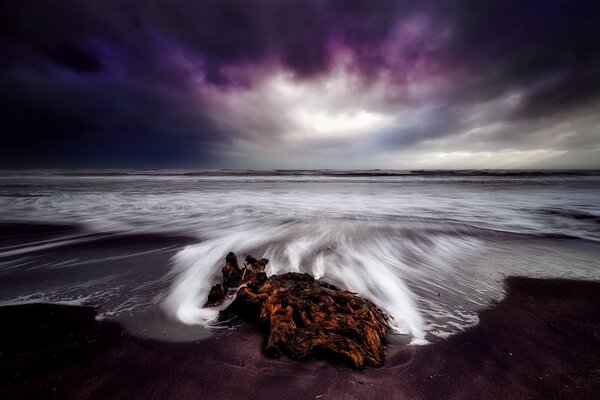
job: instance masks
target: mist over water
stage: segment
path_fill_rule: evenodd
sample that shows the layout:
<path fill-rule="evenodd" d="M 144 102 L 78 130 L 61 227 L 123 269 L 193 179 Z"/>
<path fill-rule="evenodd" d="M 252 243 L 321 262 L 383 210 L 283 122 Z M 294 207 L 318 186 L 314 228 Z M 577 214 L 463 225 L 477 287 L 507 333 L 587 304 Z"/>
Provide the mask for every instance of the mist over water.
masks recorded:
<path fill-rule="evenodd" d="M 0 178 L 0 220 L 73 224 L 83 228 L 46 240 L 3 245 L 0 252 L 0 303 L 39 300 L 54 302 L 77 301 L 98 306 L 105 317 L 126 320 L 149 310 L 161 310 L 168 316 L 188 325 L 210 326 L 219 309 L 202 307 L 211 285 L 220 282 L 223 259 L 232 250 L 242 259 L 248 254 L 270 259 L 266 273 L 305 272 L 368 298 L 389 314 L 395 331 L 416 343 L 438 340 L 477 322 L 476 312 L 503 295 L 502 279 L 507 275 L 600 279 L 600 174 L 596 172 L 574 173 L 503 172 L 305 171 L 284 172 L 212 171 L 50 171 L 6 174 Z M 183 243 L 138 240 L 133 247 L 122 248 L 119 234 L 177 236 L 189 238 Z M 111 246 L 97 246 L 98 239 L 115 236 Z M 61 251 L 67 246 L 76 246 L 77 252 Z M 29 283 L 25 277 L 43 277 Z"/>

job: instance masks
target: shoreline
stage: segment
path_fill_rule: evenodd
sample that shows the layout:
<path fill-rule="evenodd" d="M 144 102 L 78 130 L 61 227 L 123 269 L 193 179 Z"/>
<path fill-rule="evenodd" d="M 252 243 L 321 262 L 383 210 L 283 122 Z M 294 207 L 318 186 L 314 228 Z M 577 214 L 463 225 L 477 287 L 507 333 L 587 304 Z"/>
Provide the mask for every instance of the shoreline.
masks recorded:
<path fill-rule="evenodd" d="M 118 323 L 94 320 L 95 310 L 89 307 L 40 304 L 0 307 L 0 397 L 14 399 L 38 398 L 79 399 L 126 398 L 159 399 L 207 398 L 214 399 L 297 398 L 348 399 L 414 398 L 423 399 L 452 398 L 544 398 L 579 399 L 593 398 L 600 389 L 600 282 L 509 277 L 506 281 L 507 295 L 503 300 L 480 313 L 480 324 L 440 342 L 425 346 L 389 346 L 384 367 L 354 370 L 344 365 L 324 360 L 294 361 L 285 357 L 270 359 L 262 353 L 263 336 L 257 327 L 247 324 L 217 334 L 206 340 L 184 343 L 162 342 L 130 336 Z"/>

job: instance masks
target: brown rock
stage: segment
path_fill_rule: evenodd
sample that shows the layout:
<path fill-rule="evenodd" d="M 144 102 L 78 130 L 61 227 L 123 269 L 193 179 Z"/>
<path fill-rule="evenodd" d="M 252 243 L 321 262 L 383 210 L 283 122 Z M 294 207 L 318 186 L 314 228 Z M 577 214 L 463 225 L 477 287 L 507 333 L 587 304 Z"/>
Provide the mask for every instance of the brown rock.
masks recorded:
<path fill-rule="evenodd" d="M 209 293 L 207 301 L 203 306 L 204 307 L 212 307 L 222 303 L 225 298 L 227 294 L 227 293 L 220 284 L 215 284 L 211 289 Z"/>
<path fill-rule="evenodd" d="M 212 287 L 209 293 L 207 301 L 202 307 L 214 307 L 219 305 L 228 297 L 235 295 L 235 289 L 229 290 L 231 287 L 236 288 L 242 285 L 255 289 L 261 286 L 267 280 L 267 276 L 264 270 L 269 260 L 265 259 L 257 260 L 251 256 L 247 256 L 243 269 L 239 267 L 236 255 L 231 251 L 226 257 L 225 263 L 222 269 L 223 281 L 223 286 L 217 284 Z"/>
<path fill-rule="evenodd" d="M 293 273 L 271 276 L 268 280 L 263 270 L 269 260 L 256 260 L 248 255 L 246 268 L 241 272 L 242 277 L 239 281 L 247 284 L 238 291 L 235 301 L 226 310 L 222 311 L 219 318 L 224 321 L 234 315 L 257 318 L 268 328 L 268 338 L 265 351 L 269 356 L 276 356 L 283 353 L 295 359 L 303 359 L 315 355 L 332 355 L 350 362 L 355 368 L 361 368 L 365 365 L 380 366 L 384 360 L 384 348 L 389 327 L 386 316 L 373 303 L 354 294 L 318 280 L 307 274 Z"/>
<path fill-rule="evenodd" d="M 238 265 L 237 256 L 231 251 L 226 257 L 225 265 L 222 270 L 223 278 L 223 283 L 226 290 L 230 287 L 235 287 L 240 285 L 241 280 L 242 276 L 242 272 Z"/>

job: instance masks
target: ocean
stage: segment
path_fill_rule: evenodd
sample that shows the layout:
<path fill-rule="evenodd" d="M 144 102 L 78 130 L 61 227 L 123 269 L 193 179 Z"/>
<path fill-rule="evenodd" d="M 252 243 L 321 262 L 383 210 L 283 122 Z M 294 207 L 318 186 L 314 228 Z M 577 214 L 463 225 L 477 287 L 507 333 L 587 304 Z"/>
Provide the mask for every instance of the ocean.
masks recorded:
<path fill-rule="evenodd" d="M 97 306 L 98 319 L 117 320 L 136 335 L 182 341 L 202 339 L 216 329 L 233 329 L 213 323 L 219 308 L 201 308 L 212 285 L 219 282 L 223 260 L 230 250 L 242 258 L 249 254 L 270 259 L 266 273 L 305 272 L 372 300 L 390 316 L 396 341 L 420 344 L 438 341 L 477 323 L 477 312 L 504 297 L 504 278 L 509 275 L 598 280 L 600 276 L 600 171 L 352 171 L 322 170 L 292 171 L 186 170 L 49 170 L 41 171 L 6 171 L 0 174 L 0 305 L 40 302 Z"/>

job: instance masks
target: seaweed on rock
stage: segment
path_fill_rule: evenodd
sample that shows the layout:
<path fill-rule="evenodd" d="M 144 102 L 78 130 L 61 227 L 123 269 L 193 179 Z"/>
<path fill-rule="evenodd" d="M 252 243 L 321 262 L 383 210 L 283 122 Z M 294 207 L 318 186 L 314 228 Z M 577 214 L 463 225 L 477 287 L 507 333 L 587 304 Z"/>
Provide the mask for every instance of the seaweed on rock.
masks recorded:
<path fill-rule="evenodd" d="M 265 351 L 267 355 L 275 357 L 283 353 L 295 359 L 303 359 L 316 355 L 332 355 L 344 359 L 359 369 L 366 365 L 379 366 L 384 363 L 384 349 L 389 325 L 386 315 L 370 301 L 355 294 L 314 278 L 307 274 L 289 273 L 267 277 L 264 270 L 269 260 L 264 259 L 258 260 L 248 255 L 243 269 L 239 267 L 234 253 L 229 253 L 223 268 L 224 290 L 219 290 L 220 285 L 215 285 L 210 293 L 224 294 L 221 300 L 225 298 L 225 291 L 234 285 L 244 285 L 238 290 L 235 300 L 224 310 L 220 313 L 219 320 L 225 320 L 235 315 L 258 319 L 269 330 Z M 208 304 L 213 305 L 218 304 L 210 294 Z"/>

